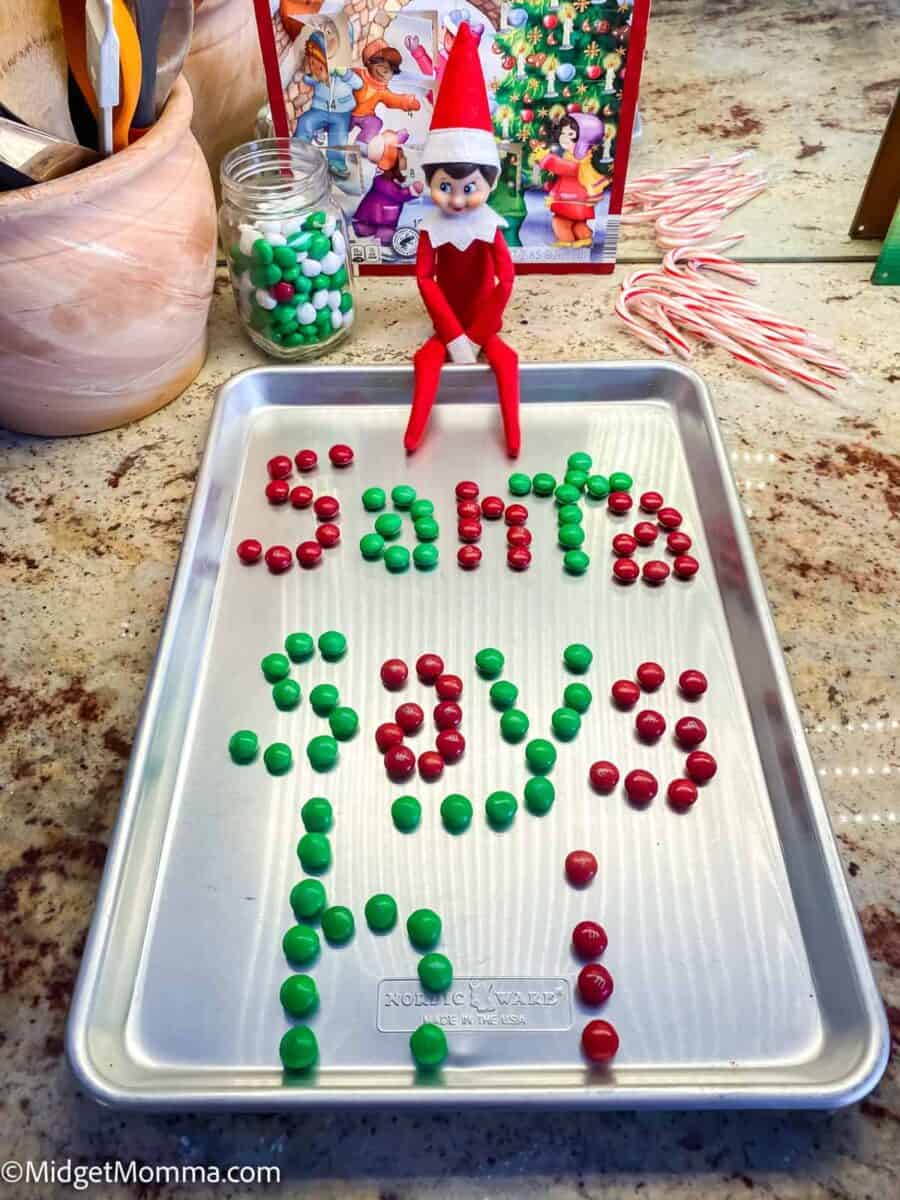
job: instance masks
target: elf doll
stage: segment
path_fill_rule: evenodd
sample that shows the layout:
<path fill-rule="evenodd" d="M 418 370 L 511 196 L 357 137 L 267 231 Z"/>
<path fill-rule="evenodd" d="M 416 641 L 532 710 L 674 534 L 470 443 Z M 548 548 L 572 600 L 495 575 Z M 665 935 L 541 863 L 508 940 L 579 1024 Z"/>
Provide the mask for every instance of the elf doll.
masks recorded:
<path fill-rule="evenodd" d="M 482 349 L 496 379 L 508 455 L 515 457 L 520 450 L 518 356 L 499 336 L 503 312 L 510 297 L 514 276 L 513 263 L 501 231 L 507 222 L 486 203 L 499 174 L 500 163 L 478 51 L 478 41 L 467 23 L 461 24 L 449 56 L 421 160 L 433 206 L 420 223 L 416 270 L 418 286 L 436 332 L 414 355 L 415 384 L 412 407 L 404 442 L 408 452 L 419 447 L 434 403 L 444 362 L 475 363 Z"/>

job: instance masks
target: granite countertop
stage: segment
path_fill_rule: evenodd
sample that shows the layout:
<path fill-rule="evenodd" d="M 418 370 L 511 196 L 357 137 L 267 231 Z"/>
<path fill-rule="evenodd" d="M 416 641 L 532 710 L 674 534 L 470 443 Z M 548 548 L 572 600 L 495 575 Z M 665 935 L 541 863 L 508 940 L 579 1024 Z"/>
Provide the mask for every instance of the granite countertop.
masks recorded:
<path fill-rule="evenodd" d="M 83 1096 L 62 1055 L 64 1021 L 100 878 L 146 676 L 152 661 L 215 392 L 233 373 L 263 360 L 239 333 L 227 284 L 221 271 L 212 313 L 210 359 L 197 381 L 172 405 L 136 425 L 81 440 L 49 441 L 0 434 L 0 820 L 0 966 L 1 1158 L 158 1163 L 278 1164 L 285 1194 L 350 1198 L 583 1196 L 741 1197 L 755 1190 L 780 1198 L 896 1196 L 900 1079 L 894 1058 L 879 1088 L 863 1102 L 837 1114 L 531 1114 L 491 1112 L 469 1115 L 322 1114 L 306 1117 L 145 1116 L 105 1112 Z M 702 352 L 695 361 L 713 395 L 838 842 L 891 1023 L 894 1051 L 900 1036 L 900 699 L 897 677 L 900 577 L 896 552 L 900 497 L 900 289 L 870 287 L 871 261 L 859 260 L 860 248 L 843 246 L 845 261 L 762 264 L 759 297 L 833 338 L 855 373 L 831 402 L 794 388 L 781 395 L 744 374 L 718 352 Z M 896 76 L 899 4 L 773 5 L 767 17 L 745 0 L 673 1 L 657 5 L 643 106 L 647 128 L 637 159 L 639 168 L 742 142 L 698 127 L 723 121 L 733 102 L 771 112 L 759 133 L 760 152 L 784 159 L 801 144 L 827 143 L 800 163 L 816 173 L 815 186 L 785 181 L 815 233 L 819 256 L 834 258 L 884 118 L 867 112 L 870 83 Z M 520 279 L 506 321 L 511 341 L 527 361 L 608 359 L 643 356 L 610 316 L 616 280 Z M 366 280 L 355 337 L 330 362 L 403 362 L 426 334 L 426 322 L 410 280 Z M 787 63 L 823 56 L 825 46 L 845 68 L 844 75 L 799 74 L 804 114 L 831 111 L 833 83 L 843 94 L 843 119 L 860 131 L 850 140 L 826 123 L 806 131 L 777 110 L 792 98 Z M 781 240 L 781 193 L 768 196 L 769 230 L 757 221 L 757 258 L 797 257 L 799 230 Z M 707 112 L 690 119 L 667 108 L 681 69 L 698 81 L 706 63 Z M 781 72 L 764 73 L 737 53 L 777 29 Z M 874 39 L 864 76 L 845 73 L 867 30 Z M 738 55 L 731 66 L 710 50 L 718 31 Z M 185 1188 L 194 1197 L 246 1194 L 235 1189 Z M 647 257 L 650 247 L 639 239 L 622 247 L 626 257 Z M 54 1196 L 57 1190 L 20 1187 L 15 1195 Z M 98 1186 L 95 1195 L 135 1195 L 135 1190 Z"/>

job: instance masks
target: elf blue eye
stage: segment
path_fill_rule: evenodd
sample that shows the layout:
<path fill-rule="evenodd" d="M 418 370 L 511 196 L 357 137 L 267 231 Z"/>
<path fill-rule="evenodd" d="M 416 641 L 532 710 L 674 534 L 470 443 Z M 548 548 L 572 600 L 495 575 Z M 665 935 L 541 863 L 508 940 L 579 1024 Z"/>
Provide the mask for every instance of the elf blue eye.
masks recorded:
<path fill-rule="evenodd" d="M 475 185 L 472 183 L 468 183 L 464 185 L 464 194 L 468 195 L 475 191 Z"/>
<path fill-rule="evenodd" d="M 439 186 L 440 191 L 445 194 L 449 194 L 451 190 L 451 186 L 448 182 L 444 181 Z"/>

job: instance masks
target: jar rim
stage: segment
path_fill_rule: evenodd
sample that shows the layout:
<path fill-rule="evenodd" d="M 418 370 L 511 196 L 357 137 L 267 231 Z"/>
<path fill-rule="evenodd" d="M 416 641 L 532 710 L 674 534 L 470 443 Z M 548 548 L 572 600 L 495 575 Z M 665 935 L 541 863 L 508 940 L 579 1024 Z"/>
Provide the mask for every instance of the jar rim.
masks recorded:
<path fill-rule="evenodd" d="M 274 137 L 245 142 L 228 151 L 221 161 L 220 176 L 223 194 L 241 206 L 292 200 L 303 191 L 311 192 L 310 201 L 314 204 L 329 191 L 330 177 L 325 153 L 307 142 L 289 137 Z M 254 182 L 255 178 L 263 174 L 268 175 L 264 181 Z"/>

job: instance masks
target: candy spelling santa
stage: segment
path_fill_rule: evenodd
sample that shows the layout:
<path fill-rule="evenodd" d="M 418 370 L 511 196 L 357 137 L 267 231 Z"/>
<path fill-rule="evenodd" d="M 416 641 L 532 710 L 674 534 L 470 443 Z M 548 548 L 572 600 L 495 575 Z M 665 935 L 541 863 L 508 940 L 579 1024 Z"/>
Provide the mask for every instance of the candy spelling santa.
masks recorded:
<path fill-rule="evenodd" d="M 506 445 L 511 458 L 520 451 L 518 358 L 515 352 L 499 337 L 503 313 L 511 292 L 515 272 L 501 229 L 507 222 L 486 203 L 499 174 L 499 157 L 491 121 L 476 37 L 464 22 L 450 51 L 421 160 L 433 205 L 420 224 L 416 271 L 419 288 L 436 333 L 414 354 L 415 383 L 413 402 L 404 443 L 410 453 L 420 445 L 435 399 L 444 362 L 475 363 L 482 349 L 496 377 Z"/>

